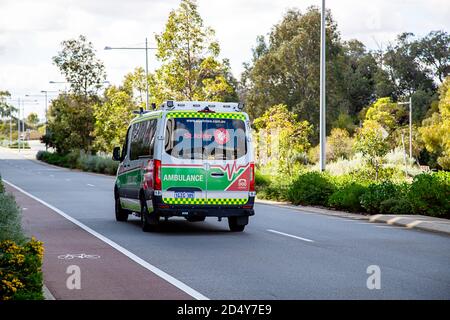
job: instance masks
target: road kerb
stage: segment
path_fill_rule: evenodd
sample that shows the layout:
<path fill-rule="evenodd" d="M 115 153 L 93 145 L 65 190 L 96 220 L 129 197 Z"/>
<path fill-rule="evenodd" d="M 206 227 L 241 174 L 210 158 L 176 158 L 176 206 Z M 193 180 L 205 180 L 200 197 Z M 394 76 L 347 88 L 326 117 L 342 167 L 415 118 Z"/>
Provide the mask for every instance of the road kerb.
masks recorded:
<path fill-rule="evenodd" d="M 56 300 L 52 293 L 50 291 L 47 287 L 47 286 L 44 285 L 43 287 L 43 291 L 44 299 L 47 300 Z"/>
<path fill-rule="evenodd" d="M 438 233 L 443 234 L 450 235 L 450 220 L 418 215 L 399 216 L 378 214 L 376 215 L 358 214 L 335 210 L 306 206 L 296 205 L 286 202 L 282 202 L 260 199 L 256 199 L 256 203 L 268 205 L 272 205 L 284 208 L 292 209 L 298 211 L 302 211 L 331 216 L 359 220 L 365 220 L 368 222 L 381 223 L 385 223 L 389 225 L 401 226 L 406 228 Z"/>

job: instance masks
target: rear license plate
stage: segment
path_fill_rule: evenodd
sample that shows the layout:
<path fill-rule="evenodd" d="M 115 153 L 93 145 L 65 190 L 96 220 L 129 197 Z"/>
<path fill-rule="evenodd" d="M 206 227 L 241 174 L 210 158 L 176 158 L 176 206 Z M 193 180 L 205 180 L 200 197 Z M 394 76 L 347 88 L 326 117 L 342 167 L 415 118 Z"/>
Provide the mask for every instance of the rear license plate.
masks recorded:
<path fill-rule="evenodd" d="M 195 197 L 195 193 L 193 192 L 174 192 L 174 198 L 188 198 L 193 199 Z"/>

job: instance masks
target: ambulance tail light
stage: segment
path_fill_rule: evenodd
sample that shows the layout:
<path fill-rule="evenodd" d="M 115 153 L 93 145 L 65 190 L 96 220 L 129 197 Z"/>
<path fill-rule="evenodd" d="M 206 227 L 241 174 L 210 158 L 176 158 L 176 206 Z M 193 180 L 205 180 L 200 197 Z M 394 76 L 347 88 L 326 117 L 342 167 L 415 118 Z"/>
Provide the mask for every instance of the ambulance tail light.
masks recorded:
<path fill-rule="evenodd" d="M 250 192 L 254 192 L 255 190 L 255 169 L 253 161 L 251 164 L 250 162 L 250 167 L 249 190 Z"/>
<path fill-rule="evenodd" d="M 154 190 L 161 190 L 161 161 L 159 160 L 154 160 L 153 163 L 154 167 L 153 168 L 153 186 Z"/>
<path fill-rule="evenodd" d="M 143 187 L 144 189 L 148 189 L 152 187 L 153 183 L 153 169 L 152 162 L 150 159 L 147 163 L 147 164 L 144 169 L 143 180 Z"/>

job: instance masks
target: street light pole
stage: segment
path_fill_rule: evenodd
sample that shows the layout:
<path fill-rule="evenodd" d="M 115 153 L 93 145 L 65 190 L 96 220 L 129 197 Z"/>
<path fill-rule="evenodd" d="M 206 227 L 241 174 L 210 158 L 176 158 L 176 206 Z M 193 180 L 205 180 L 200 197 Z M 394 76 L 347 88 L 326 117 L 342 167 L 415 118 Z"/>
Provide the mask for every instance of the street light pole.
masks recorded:
<path fill-rule="evenodd" d="M 18 135 L 17 139 L 18 143 L 18 150 L 20 153 L 20 110 L 21 106 L 20 101 L 20 96 L 18 99 L 18 118 L 17 116 L 18 122 Z"/>
<path fill-rule="evenodd" d="M 145 44 L 146 62 L 146 110 L 149 110 L 149 92 L 148 75 L 148 47 L 147 38 L 145 38 Z"/>
<path fill-rule="evenodd" d="M 410 95 L 409 102 L 409 139 L 409 153 L 411 159 L 412 157 L 412 98 Z"/>
<path fill-rule="evenodd" d="M 403 105 L 409 105 L 409 155 L 411 159 L 412 157 L 412 98 L 410 95 L 408 102 L 398 102 L 398 104 Z"/>
<path fill-rule="evenodd" d="M 149 110 L 149 94 L 148 73 L 148 50 L 155 50 L 158 48 L 154 47 L 148 47 L 148 42 L 146 37 L 145 39 L 145 47 L 115 47 L 105 46 L 104 50 L 114 50 L 118 49 L 123 50 L 145 50 L 146 64 L 145 72 L 146 76 L 145 82 L 146 80 L 146 110 Z"/>
<path fill-rule="evenodd" d="M 321 33 L 320 40 L 321 44 L 320 51 L 320 115 L 319 113 L 320 119 L 319 127 L 320 135 L 320 158 L 319 163 L 321 172 L 325 170 L 326 162 L 326 117 L 325 113 L 326 109 L 326 99 L 325 94 L 326 90 L 325 86 L 326 74 L 326 44 L 325 21 L 325 17 L 326 13 L 325 8 L 325 0 L 322 0 L 321 13 Z"/>
<path fill-rule="evenodd" d="M 11 146 L 12 142 L 12 104 L 9 104 L 10 112 L 10 122 L 9 120 L 10 128 L 9 142 L 9 146 Z"/>
<path fill-rule="evenodd" d="M 48 118 L 47 119 L 48 103 L 48 91 L 46 90 L 41 90 L 41 93 L 45 93 L 45 136 L 47 136 Z M 45 143 L 46 151 L 48 150 L 48 146 L 47 142 Z"/>

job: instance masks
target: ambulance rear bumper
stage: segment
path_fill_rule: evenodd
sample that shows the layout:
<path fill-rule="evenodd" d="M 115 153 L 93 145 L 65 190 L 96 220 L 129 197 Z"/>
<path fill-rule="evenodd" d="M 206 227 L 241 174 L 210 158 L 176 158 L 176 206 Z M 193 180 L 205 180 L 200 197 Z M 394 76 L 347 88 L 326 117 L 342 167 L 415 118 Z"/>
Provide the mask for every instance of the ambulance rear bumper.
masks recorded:
<path fill-rule="evenodd" d="M 194 216 L 217 217 L 246 216 L 251 216 L 255 214 L 253 209 L 254 203 L 254 197 L 249 197 L 248 202 L 244 204 L 240 205 L 202 205 L 180 204 L 167 204 L 163 202 L 162 197 L 158 196 L 153 196 L 153 208 L 161 217 L 170 216 Z"/>

